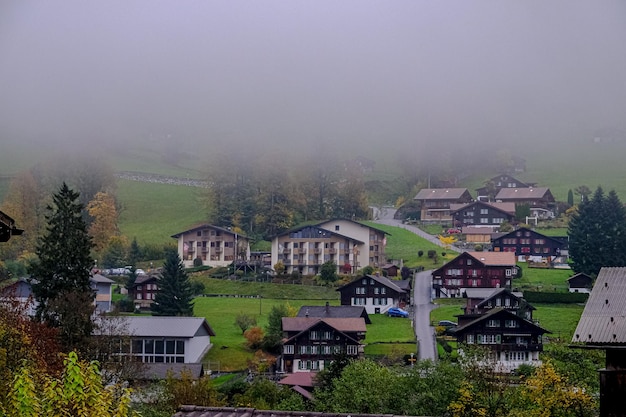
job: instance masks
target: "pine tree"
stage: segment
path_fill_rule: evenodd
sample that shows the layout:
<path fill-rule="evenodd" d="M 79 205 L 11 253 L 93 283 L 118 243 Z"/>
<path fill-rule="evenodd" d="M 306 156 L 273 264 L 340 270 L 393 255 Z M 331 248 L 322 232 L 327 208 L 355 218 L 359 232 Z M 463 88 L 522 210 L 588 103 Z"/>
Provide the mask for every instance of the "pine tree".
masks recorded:
<path fill-rule="evenodd" d="M 626 212 L 616 193 L 612 190 L 607 197 L 599 186 L 590 199 L 585 199 L 577 206 L 577 210 L 570 220 L 568 228 L 569 244 L 569 253 L 574 271 L 596 276 L 601 267 L 626 266 Z"/>
<path fill-rule="evenodd" d="M 93 245 L 87 231 L 86 223 L 83 218 L 83 206 L 79 201 L 79 193 L 74 192 L 64 182 L 58 193 L 53 196 L 53 203 L 47 207 L 47 233 L 39 242 L 37 248 L 38 262 L 34 263 L 29 269 L 34 297 L 38 303 L 36 313 L 37 319 L 59 329 L 61 342 L 66 351 L 83 348 L 91 334 L 93 328 L 92 319 L 94 294 L 90 286 L 91 269 L 95 263 L 90 254 Z"/>
<path fill-rule="evenodd" d="M 152 306 L 152 314 L 158 316 L 193 316 L 192 290 L 188 275 L 185 271 L 181 260 L 177 252 L 173 251 L 169 251 L 166 256 L 161 279 L 159 281 L 159 288 Z"/>

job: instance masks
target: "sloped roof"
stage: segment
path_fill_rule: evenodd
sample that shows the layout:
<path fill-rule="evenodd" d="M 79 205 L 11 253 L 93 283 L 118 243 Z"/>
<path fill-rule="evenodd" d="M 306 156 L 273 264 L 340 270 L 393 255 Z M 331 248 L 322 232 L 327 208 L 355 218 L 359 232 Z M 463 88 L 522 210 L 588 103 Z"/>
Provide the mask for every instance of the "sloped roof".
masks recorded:
<path fill-rule="evenodd" d="M 215 333 L 205 318 L 197 317 L 181 317 L 159 316 L 123 316 L 123 322 L 125 326 L 124 331 L 133 336 L 142 337 L 173 337 L 190 338 L 195 336 L 203 329 L 211 336 L 215 336 Z M 118 316 L 112 319 L 119 319 Z"/>
<path fill-rule="evenodd" d="M 302 306 L 298 312 L 297 317 L 328 318 L 357 318 L 361 317 L 365 320 L 366 324 L 371 324 L 371 321 L 364 306 L 349 306 L 345 305 L 339 306 L 328 306 Z"/>
<path fill-rule="evenodd" d="M 492 227 L 463 227 L 462 229 L 462 233 L 468 235 L 491 235 L 494 233 Z"/>
<path fill-rule="evenodd" d="M 493 309 L 486 313 L 479 316 L 475 319 L 461 326 L 456 327 L 452 331 L 455 333 L 461 333 L 471 327 L 481 322 L 489 319 L 497 315 L 503 315 L 508 316 L 512 319 L 518 320 L 525 323 L 530 326 L 535 328 L 539 334 L 548 333 L 552 333 L 531 321 L 519 316 L 512 312 L 506 309 L 498 307 Z"/>
<path fill-rule="evenodd" d="M 508 294 L 515 298 L 519 301 L 525 301 L 523 297 L 521 292 L 513 292 L 506 288 L 496 288 L 489 296 L 485 297 L 482 301 L 477 304 L 478 308 L 486 304 L 495 297 L 503 293 Z M 526 304 L 531 310 L 535 310 L 536 308 L 530 304 L 526 302 Z"/>
<path fill-rule="evenodd" d="M 467 252 L 467 254 L 471 256 L 485 265 L 492 266 L 507 266 L 516 265 L 516 260 L 514 252 Z"/>
<path fill-rule="evenodd" d="M 462 197 L 465 193 L 469 193 L 468 188 L 435 188 L 433 189 L 421 189 L 418 193 L 414 198 L 414 200 L 435 200 L 442 199 L 440 200 L 458 199 Z"/>
<path fill-rule="evenodd" d="M 295 385 L 305 387 L 314 387 L 315 378 L 317 374 L 316 372 L 297 372 L 295 373 L 289 374 L 279 381 L 279 384 L 288 385 Z"/>
<path fill-rule="evenodd" d="M 389 288 L 390 288 L 399 293 L 404 293 L 407 291 L 402 288 L 403 284 L 398 284 L 402 281 L 396 281 L 388 279 L 388 278 L 377 275 L 363 275 L 365 276 L 359 277 L 348 283 L 336 289 L 340 291 L 345 288 L 352 285 L 357 282 L 365 278 L 370 278 Z"/>
<path fill-rule="evenodd" d="M 282 330 L 290 332 L 298 331 L 299 332 L 307 330 L 320 323 L 324 323 L 337 330 L 343 332 L 365 332 L 366 330 L 365 320 L 361 317 L 355 318 L 328 318 L 306 317 L 282 317 Z"/>
<path fill-rule="evenodd" d="M 546 195 L 551 194 L 549 188 L 545 187 L 529 187 L 527 188 L 502 188 L 495 197 L 497 200 L 501 199 L 506 200 L 519 199 L 519 200 L 544 198 Z"/>
<path fill-rule="evenodd" d="M 94 274 L 90 279 L 90 281 L 98 283 L 106 283 L 113 284 L 115 281 L 108 278 L 100 274 Z"/>
<path fill-rule="evenodd" d="M 451 213 L 454 213 L 472 206 L 476 205 L 480 206 L 482 205 L 490 207 L 496 210 L 504 213 L 508 215 L 515 215 L 515 203 L 511 202 L 493 202 L 477 201 L 473 201 L 475 202 L 460 204 L 462 203 L 454 203 L 450 204 L 450 209 Z"/>
<path fill-rule="evenodd" d="M 573 336 L 571 342 L 580 342 L 589 345 L 626 345 L 626 267 L 602 267 L 597 277 Z"/>
<path fill-rule="evenodd" d="M 307 228 L 314 228 L 329 234 L 340 237 L 362 244 L 365 243 L 360 240 L 343 234 L 337 233 L 333 231 L 319 226 L 314 224 L 306 225 L 289 229 L 272 237 L 272 239 L 290 234 L 301 230 Z"/>
<path fill-rule="evenodd" d="M 177 239 L 182 235 L 187 233 L 205 229 L 214 229 L 231 235 L 235 235 L 235 234 L 239 237 L 244 239 L 248 239 L 247 235 L 240 233 L 236 233 L 231 230 L 221 227 L 204 223 L 190 227 L 192 228 L 189 229 L 170 236 Z"/>
<path fill-rule="evenodd" d="M 334 221 L 346 221 L 364 227 L 375 230 L 387 235 L 391 235 L 390 233 L 386 232 L 383 230 L 371 225 L 367 224 L 363 222 L 350 219 L 342 218 L 330 218 L 332 219 L 325 220 L 315 224 L 316 226 L 320 226 L 320 227 L 325 224 L 330 223 Z"/>
<path fill-rule="evenodd" d="M 262 410 L 251 408 L 217 407 L 209 407 L 190 405 L 181 405 L 178 409 L 174 417 L 381 417 L 384 415 L 378 414 L 368 414 L 352 413 L 348 414 L 332 413 L 325 413 L 310 411 L 289 411 L 267 410 Z M 413 417 L 411 416 L 397 416 L 385 413 L 384 417 Z"/>
<path fill-rule="evenodd" d="M 170 375 L 175 379 L 181 379 L 181 372 L 190 372 L 194 378 L 200 378 L 204 372 L 203 363 L 142 363 L 138 371 L 138 375 L 134 376 L 138 379 L 151 380 L 161 380 L 165 379 Z"/>
<path fill-rule="evenodd" d="M 590 276 L 584 273 L 578 273 L 572 276 L 567 279 L 569 281 L 576 279 L 584 279 L 587 281 L 592 282 L 593 280 L 594 279 Z"/>

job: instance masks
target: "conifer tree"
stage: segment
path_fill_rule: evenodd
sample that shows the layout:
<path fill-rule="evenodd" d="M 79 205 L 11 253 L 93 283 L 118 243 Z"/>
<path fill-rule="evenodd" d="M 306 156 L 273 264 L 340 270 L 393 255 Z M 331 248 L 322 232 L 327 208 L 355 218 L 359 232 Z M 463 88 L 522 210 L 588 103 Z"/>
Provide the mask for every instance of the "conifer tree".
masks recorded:
<path fill-rule="evenodd" d="M 39 242 L 37 248 L 38 261 L 29 268 L 34 297 L 37 302 L 36 319 L 53 327 L 59 328 L 60 340 L 66 352 L 73 349 L 81 350 L 90 337 L 93 327 L 92 319 L 94 294 L 90 286 L 91 269 L 95 263 L 90 254 L 93 244 L 87 232 L 87 227 L 83 217 L 83 206 L 79 201 L 79 193 L 74 192 L 64 182 L 58 193 L 54 195 L 52 204 L 47 207 L 47 233 Z"/>
<path fill-rule="evenodd" d="M 193 316 L 193 305 L 192 300 L 193 294 L 190 281 L 188 276 L 184 269 L 182 262 L 177 252 L 173 251 L 168 251 L 164 265 L 161 279 L 158 284 L 159 288 L 152 306 L 152 314 L 158 316 Z"/>
<path fill-rule="evenodd" d="M 602 188 L 598 187 L 590 199 L 585 199 L 577 206 L 577 210 L 571 218 L 568 226 L 569 246 L 569 253 L 574 271 L 596 276 L 601 267 L 626 266 L 626 256 L 625 252 L 626 246 L 626 212 L 616 193 L 612 191 L 606 197 Z"/>

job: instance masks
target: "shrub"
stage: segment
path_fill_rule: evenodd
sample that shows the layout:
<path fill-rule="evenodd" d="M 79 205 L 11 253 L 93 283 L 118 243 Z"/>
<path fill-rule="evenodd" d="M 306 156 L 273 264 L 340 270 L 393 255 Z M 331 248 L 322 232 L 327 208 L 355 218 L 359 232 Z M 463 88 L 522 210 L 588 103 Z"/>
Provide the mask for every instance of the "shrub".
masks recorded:
<path fill-rule="evenodd" d="M 201 257 L 196 257 L 193 261 L 193 266 L 195 267 L 199 267 L 203 265 L 203 261 Z"/>
<path fill-rule="evenodd" d="M 483 246 L 479 244 L 477 244 L 476 246 L 475 244 L 474 250 L 478 252 L 483 251 Z"/>
<path fill-rule="evenodd" d="M 427 257 L 431 259 L 435 257 L 436 255 L 436 250 L 428 250 L 427 255 Z"/>
<path fill-rule="evenodd" d="M 423 256 L 424 252 L 423 250 L 419 250 L 418 252 L 418 256 L 421 257 Z"/>

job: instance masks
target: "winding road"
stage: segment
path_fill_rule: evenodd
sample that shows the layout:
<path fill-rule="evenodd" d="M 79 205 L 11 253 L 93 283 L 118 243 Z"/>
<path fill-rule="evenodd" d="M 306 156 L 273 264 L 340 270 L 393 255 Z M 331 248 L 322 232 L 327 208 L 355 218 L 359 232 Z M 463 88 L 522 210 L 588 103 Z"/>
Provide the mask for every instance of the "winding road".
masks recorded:
<path fill-rule="evenodd" d="M 437 360 L 437 353 L 434 327 L 430 326 L 430 312 L 437 306 L 432 301 L 432 269 L 415 273 L 413 288 L 413 320 L 418 346 L 418 357 L 420 360 L 429 359 L 434 361 Z M 412 225 L 407 225 L 398 220 L 394 219 L 395 209 L 386 207 L 381 209 L 375 209 L 375 222 L 382 224 L 399 227 L 412 232 L 422 237 L 439 246 L 443 246 L 437 238 Z M 455 247 L 448 250 L 457 250 Z"/>

